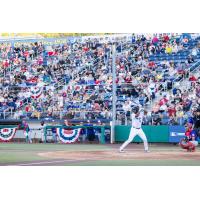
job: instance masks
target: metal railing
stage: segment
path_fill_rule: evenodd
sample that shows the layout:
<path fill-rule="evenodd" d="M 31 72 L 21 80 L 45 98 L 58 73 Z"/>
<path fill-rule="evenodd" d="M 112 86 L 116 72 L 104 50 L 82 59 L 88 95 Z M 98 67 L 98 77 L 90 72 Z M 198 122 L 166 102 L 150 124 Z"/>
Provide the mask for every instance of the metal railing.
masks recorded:
<path fill-rule="evenodd" d="M 82 121 L 87 120 L 107 120 L 112 121 L 112 118 L 111 113 L 110 111 L 110 116 L 104 117 L 97 115 L 93 117 L 90 118 L 86 117 L 84 118 L 80 117 L 66 118 L 66 116 L 61 114 L 65 114 L 67 113 L 63 112 L 59 111 L 61 112 L 54 112 L 52 116 L 48 116 L 48 112 L 47 115 L 42 117 L 31 117 L 32 112 L 28 112 L 21 116 L 17 118 L 13 118 L 12 112 L 0 112 L 0 119 L 5 119 L 9 120 L 11 119 L 15 119 L 20 120 L 18 119 L 35 120 L 33 119 L 42 120 L 54 120 L 58 119 L 60 120 L 65 119 L 78 120 Z M 153 114 L 149 115 L 149 114 L 143 118 L 143 125 L 156 125 L 157 123 L 161 124 L 162 125 L 169 125 L 170 123 L 170 117 L 168 116 L 161 117 L 158 123 L 157 121 L 158 117 L 159 119 L 159 114 Z M 116 117 L 116 125 L 130 125 L 132 124 L 131 113 L 123 110 L 117 110 Z M 172 125 L 184 125 L 187 121 L 187 116 L 182 116 L 184 117 L 174 117 L 175 121 L 176 122 Z M 72 111 L 75 113 L 89 113 L 87 114 L 93 113 L 94 115 L 94 113 L 98 114 L 102 112 L 103 111 Z M 3 113 L 3 118 L 2 116 Z"/>
<path fill-rule="evenodd" d="M 103 119 L 111 119 L 111 112 L 109 109 L 107 113 L 101 114 L 105 111 L 97 111 L 90 109 L 92 110 L 74 110 L 62 111 L 58 111 L 44 112 L 35 111 L 29 112 L 24 111 L 21 113 L 22 112 L 4 111 L 0 111 L 0 119 L 24 119 L 22 118 L 31 119 L 36 119 L 40 120 L 46 118 L 50 118 L 63 119 L 68 118 L 67 116 L 72 114 L 72 118 L 77 119 L 83 119 L 84 120 L 89 118 L 85 116 L 87 115 L 91 115 L 92 116 L 91 119 L 98 119 L 99 117 Z M 82 113 L 82 117 L 81 115 Z M 77 115 L 78 114 L 80 115 Z"/>
<path fill-rule="evenodd" d="M 168 116 L 164 116 L 160 118 L 158 114 L 150 114 L 152 115 L 148 115 L 143 118 L 143 122 L 142 125 L 159 125 L 157 124 L 164 125 L 183 125 L 187 122 L 187 118 L 186 116 L 180 117 L 176 117 L 172 118 L 176 121 L 172 122 L 169 120 L 172 119 Z M 118 111 L 116 118 L 116 125 L 131 125 L 132 123 L 131 115 L 128 113 L 124 111 L 120 111 L 120 114 Z M 120 116 L 118 115 L 122 115 Z"/>
<path fill-rule="evenodd" d="M 196 62 L 189 67 L 190 68 L 185 70 L 185 71 L 190 73 L 199 68 L 200 66 L 200 60 L 197 60 Z M 184 76 L 178 81 L 179 82 L 184 80 Z M 173 82 L 177 82 L 176 81 L 178 78 L 177 78 L 173 80 Z"/>

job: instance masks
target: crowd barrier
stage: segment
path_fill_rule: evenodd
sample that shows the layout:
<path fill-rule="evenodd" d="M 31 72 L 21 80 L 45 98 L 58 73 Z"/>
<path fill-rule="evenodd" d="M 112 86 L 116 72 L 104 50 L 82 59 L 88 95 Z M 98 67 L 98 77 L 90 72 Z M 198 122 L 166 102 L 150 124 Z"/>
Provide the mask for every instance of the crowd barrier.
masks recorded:
<path fill-rule="evenodd" d="M 45 143 L 47 140 L 47 134 L 48 130 L 52 130 L 52 128 L 55 128 L 57 133 L 58 136 L 59 134 L 60 139 L 66 139 L 66 141 L 69 139 L 73 141 L 73 138 L 74 140 L 76 136 L 76 132 L 73 132 L 65 134 L 64 130 L 67 129 L 77 130 L 80 129 L 89 129 L 87 128 L 99 129 L 100 131 L 100 141 L 98 141 L 102 144 L 105 144 L 105 130 L 106 128 L 110 128 L 110 126 L 46 126 L 44 131 L 44 135 Z"/>
<path fill-rule="evenodd" d="M 185 131 L 185 127 L 183 126 L 168 126 L 163 125 L 159 126 L 142 126 L 143 132 L 144 130 L 146 137 L 147 135 L 148 142 L 153 143 L 177 143 L 181 140 L 180 139 L 184 137 Z M 120 125 L 115 127 L 115 141 L 118 142 L 122 142 L 128 139 L 129 134 L 130 132 L 131 126 L 124 126 Z M 142 142 L 142 141 L 137 135 L 132 142 Z"/>
<path fill-rule="evenodd" d="M 153 143 L 177 143 L 181 140 L 180 139 L 184 137 L 185 133 L 185 127 L 183 126 L 166 126 L 163 125 L 159 126 L 142 126 L 143 132 L 144 130 L 146 137 L 147 135 L 148 142 Z M 102 144 L 106 144 L 105 137 L 105 130 L 111 129 L 110 128 L 110 126 L 46 126 L 44 129 L 44 142 L 48 141 L 47 140 L 48 131 L 52 131 L 52 128 L 55 128 L 57 133 L 60 137 L 60 139 L 68 139 L 72 141 L 78 138 L 79 137 L 78 130 L 82 129 L 86 129 L 90 128 L 99 129 L 100 135 L 100 141 L 98 141 Z M 23 130 L 17 130 L 17 126 L 15 125 L 12 126 L 8 125 L 0 125 L 0 141 L 11 141 L 11 139 L 23 138 Z M 115 142 L 123 142 L 128 139 L 129 134 L 130 132 L 131 126 L 130 126 L 119 125 L 115 126 Z M 41 133 L 37 135 L 37 131 L 35 128 L 34 132 L 32 129 L 31 133 L 34 137 L 41 137 Z M 132 142 L 142 142 L 142 141 L 137 135 Z M 71 132 L 66 132 L 66 130 L 71 130 Z"/>

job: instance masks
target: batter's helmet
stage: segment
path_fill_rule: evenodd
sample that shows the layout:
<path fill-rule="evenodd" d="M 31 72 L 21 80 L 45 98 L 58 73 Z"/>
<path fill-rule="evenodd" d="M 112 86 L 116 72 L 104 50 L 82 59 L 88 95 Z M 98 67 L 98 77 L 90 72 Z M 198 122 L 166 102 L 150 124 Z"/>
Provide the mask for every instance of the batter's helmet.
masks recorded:
<path fill-rule="evenodd" d="M 132 111 L 135 115 L 136 114 L 139 112 L 139 106 L 137 106 L 133 108 Z"/>

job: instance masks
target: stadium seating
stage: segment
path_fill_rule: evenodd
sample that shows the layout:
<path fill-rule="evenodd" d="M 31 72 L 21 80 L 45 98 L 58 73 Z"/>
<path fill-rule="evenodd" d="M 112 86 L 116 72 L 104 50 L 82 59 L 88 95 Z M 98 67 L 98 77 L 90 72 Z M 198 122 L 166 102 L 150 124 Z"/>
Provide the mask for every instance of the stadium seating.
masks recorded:
<path fill-rule="evenodd" d="M 112 42 L 104 44 L 97 40 L 87 41 L 79 44 L 79 42 L 48 46 L 39 43 L 21 45 L 17 48 L 11 47 L 3 43 L 0 46 L 0 91 L 1 95 L 0 102 L 0 119 L 19 119 L 23 118 L 32 119 L 40 119 L 52 118 L 56 119 L 67 118 L 83 120 L 87 118 L 108 120 L 112 118 L 112 56 L 111 52 L 112 46 Z M 169 94 L 171 90 L 171 86 L 175 82 L 180 82 L 187 73 L 196 70 L 199 66 L 200 52 L 197 47 L 199 43 L 200 37 L 189 40 L 187 44 L 182 45 L 180 39 L 176 38 L 177 44 L 174 44 L 173 39 L 165 43 L 160 37 L 158 43 L 154 44 L 149 40 L 138 38 L 133 42 L 118 41 L 116 63 L 117 87 L 117 111 L 125 113 L 128 111 L 122 108 L 126 101 L 129 100 L 130 106 L 128 112 L 132 106 L 131 102 L 138 101 L 147 109 L 151 112 L 151 107 L 159 97 L 159 93 L 164 91 Z M 173 50 L 169 54 L 163 46 L 169 45 Z M 162 119 L 163 125 L 169 122 L 168 117 Z M 193 56 L 192 51 L 197 48 L 197 55 Z M 176 45 L 179 50 L 174 49 Z"/>

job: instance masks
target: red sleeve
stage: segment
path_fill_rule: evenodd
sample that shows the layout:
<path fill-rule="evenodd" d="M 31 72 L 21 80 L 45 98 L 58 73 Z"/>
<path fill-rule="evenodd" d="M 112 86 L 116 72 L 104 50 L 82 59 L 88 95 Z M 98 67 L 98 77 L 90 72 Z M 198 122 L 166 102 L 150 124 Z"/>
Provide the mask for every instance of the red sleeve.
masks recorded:
<path fill-rule="evenodd" d="M 189 137 L 192 130 L 190 129 L 189 129 L 185 132 L 185 136 Z"/>

